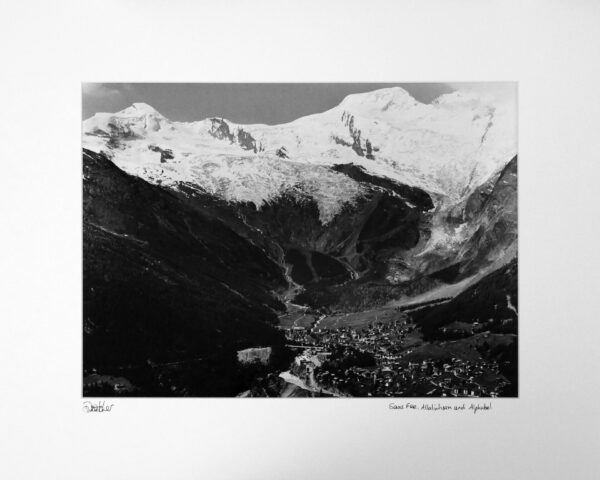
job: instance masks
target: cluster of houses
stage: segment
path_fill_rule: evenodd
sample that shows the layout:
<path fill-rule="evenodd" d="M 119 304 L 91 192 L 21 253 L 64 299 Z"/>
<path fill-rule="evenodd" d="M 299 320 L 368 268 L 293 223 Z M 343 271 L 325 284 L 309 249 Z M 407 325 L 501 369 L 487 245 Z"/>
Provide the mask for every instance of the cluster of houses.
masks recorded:
<path fill-rule="evenodd" d="M 358 396 L 408 396 L 465 397 L 498 396 L 499 392 L 508 382 L 501 373 L 497 362 L 484 360 L 470 361 L 455 357 L 414 361 L 413 348 L 407 347 L 407 337 L 415 333 L 415 327 L 405 315 L 391 322 L 374 324 L 358 329 L 347 327 L 332 329 L 323 329 L 296 327 L 288 330 L 288 339 L 306 346 L 305 354 L 297 357 L 296 361 L 298 374 L 325 388 Z M 334 349 L 338 352 L 344 352 L 344 348 L 371 354 L 375 360 L 375 366 L 369 367 L 352 366 L 341 371 L 328 368 L 327 360 Z"/>
<path fill-rule="evenodd" d="M 383 354 L 390 353 L 399 353 L 405 349 L 402 345 L 406 338 L 416 327 L 406 316 L 402 316 L 400 319 L 385 323 L 379 322 L 362 328 L 342 327 L 331 329 L 314 327 L 292 327 L 285 332 L 288 340 L 304 345 L 320 346 L 327 348 L 332 348 L 338 346 L 349 346 L 373 353 L 379 352 Z"/>
<path fill-rule="evenodd" d="M 331 372 L 325 368 L 317 369 L 315 375 L 316 382 L 326 387 L 348 392 L 354 395 L 367 396 L 395 396 L 480 397 L 484 396 L 497 397 L 500 389 L 508 383 L 499 373 L 496 366 L 485 362 L 460 364 L 460 359 L 444 363 L 425 360 L 421 362 L 410 362 L 404 366 L 384 364 L 378 363 L 376 367 L 367 368 L 359 367 L 351 367 L 342 372 Z"/>
<path fill-rule="evenodd" d="M 509 382 L 500 374 L 498 362 L 489 362 L 482 360 L 474 362 L 453 357 L 448 360 L 424 360 L 420 362 L 409 361 L 405 366 L 393 365 L 386 365 L 381 369 L 382 375 L 378 393 L 385 395 L 393 395 L 400 394 L 404 395 L 433 396 L 443 397 L 448 396 L 473 397 L 489 396 L 494 397 L 498 396 L 499 390 Z"/>

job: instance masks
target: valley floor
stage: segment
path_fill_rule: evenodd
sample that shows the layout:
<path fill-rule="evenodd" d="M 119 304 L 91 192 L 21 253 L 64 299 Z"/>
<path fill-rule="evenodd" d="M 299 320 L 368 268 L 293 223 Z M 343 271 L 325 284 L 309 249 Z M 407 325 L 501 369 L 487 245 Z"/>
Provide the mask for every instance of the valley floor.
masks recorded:
<path fill-rule="evenodd" d="M 397 311 L 379 311 L 381 320 L 371 321 L 375 312 L 368 312 L 362 319 L 359 314 L 354 314 L 353 324 L 342 326 L 338 324 L 339 318 L 324 318 L 307 327 L 299 326 L 285 327 L 287 339 L 299 346 L 299 352 L 289 370 L 278 375 L 284 380 L 309 392 L 330 394 L 334 396 L 441 397 L 448 396 L 495 397 L 501 395 L 510 382 L 501 372 L 503 365 L 496 360 L 487 358 L 484 345 L 507 346 L 515 341 L 517 335 L 495 333 L 467 324 L 455 326 L 452 333 L 465 336 L 456 340 L 436 341 L 425 341 L 418 325 L 412 324 L 408 315 Z"/>

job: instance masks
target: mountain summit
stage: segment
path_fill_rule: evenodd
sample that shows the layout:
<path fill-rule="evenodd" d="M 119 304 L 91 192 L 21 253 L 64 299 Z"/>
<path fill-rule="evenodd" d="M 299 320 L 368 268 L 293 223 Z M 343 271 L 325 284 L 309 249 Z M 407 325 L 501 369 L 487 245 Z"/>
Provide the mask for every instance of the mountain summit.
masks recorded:
<path fill-rule="evenodd" d="M 392 87 L 381 89 L 365 93 L 347 95 L 337 108 L 347 109 L 355 113 L 361 113 L 367 116 L 371 113 L 378 113 L 412 108 L 421 104 L 411 96 L 407 91 L 400 87 Z"/>
<path fill-rule="evenodd" d="M 436 195 L 438 203 L 449 204 L 459 201 L 500 171 L 516 153 L 516 127 L 514 105 L 494 104 L 492 100 L 469 93 L 468 100 L 456 93 L 444 95 L 431 105 L 418 102 L 401 88 L 395 87 L 347 96 L 338 106 L 325 112 L 304 117 L 283 125 L 241 125 L 218 117 L 187 123 L 169 121 L 149 105 L 139 102 L 115 114 L 99 113 L 84 121 L 84 147 L 96 152 L 105 152 L 121 169 L 152 182 L 175 187 L 180 181 L 194 184 L 229 201 L 251 201 L 259 206 L 295 185 L 309 183 L 319 190 L 312 178 L 315 171 L 319 174 L 336 164 L 355 163 L 371 173 L 423 189 Z M 173 153 L 167 161 L 161 153 L 164 149 Z M 351 199 L 351 194 L 341 199 L 342 203 Z"/>
<path fill-rule="evenodd" d="M 159 117 L 163 117 L 158 111 L 148 104 L 141 102 L 137 102 L 139 103 L 134 103 L 129 107 L 117 113 L 116 115 L 123 116 L 130 116 L 151 115 Z"/>

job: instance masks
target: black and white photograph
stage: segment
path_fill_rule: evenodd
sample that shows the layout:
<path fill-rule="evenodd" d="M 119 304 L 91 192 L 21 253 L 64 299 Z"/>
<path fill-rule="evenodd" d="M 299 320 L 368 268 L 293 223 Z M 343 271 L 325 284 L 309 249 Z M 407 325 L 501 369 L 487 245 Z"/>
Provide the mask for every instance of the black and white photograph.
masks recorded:
<path fill-rule="evenodd" d="M 600 2 L 593 0 L 229 0 L 225 2 L 186 0 L 21 0 L 0 6 L 0 230 L 0 480 L 598 480 L 600 476 L 599 343 L 600 227 L 600 100 Z"/>
<path fill-rule="evenodd" d="M 518 397 L 518 351 L 517 84 L 489 82 L 483 83 L 331 84 L 83 84 L 83 396 L 352 397 Z"/>

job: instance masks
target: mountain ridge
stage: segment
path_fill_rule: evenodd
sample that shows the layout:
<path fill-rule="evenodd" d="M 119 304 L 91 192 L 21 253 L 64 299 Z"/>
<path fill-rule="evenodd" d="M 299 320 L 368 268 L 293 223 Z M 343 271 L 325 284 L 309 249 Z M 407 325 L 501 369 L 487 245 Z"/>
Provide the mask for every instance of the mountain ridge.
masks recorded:
<path fill-rule="evenodd" d="M 382 176 L 441 195 L 444 203 L 456 202 L 501 169 L 516 154 L 516 129 L 512 107 L 496 105 L 489 99 L 472 95 L 447 94 L 431 104 L 420 103 L 398 86 L 366 93 L 349 95 L 337 106 L 324 112 L 309 115 L 281 125 L 241 124 L 217 117 L 187 123 L 170 121 L 147 104 L 138 103 L 115 114 L 99 113 L 84 121 L 84 146 L 96 152 L 105 151 L 122 169 L 153 182 L 174 187 L 181 181 L 203 184 L 202 170 L 209 164 L 221 165 L 221 169 L 212 172 L 220 181 L 220 185 L 205 185 L 215 194 L 232 201 L 252 201 L 258 205 L 279 194 L 292 184 L 302 182 L 307 174 L 284 173 L 288 181 L 284 186 L 262 189 L 252 199 L 239 185 L 274 168 L 272 160 L 312 166 L 316 168 L 341 163 L 357 163 L 371 173 Z M 161 164 L 158 158 L 147 151 L 150 144 L 173 151 L 173 160 Z M 237 164 L 222 166 L 236 157 L 257 165 L 245 173 Z M 352 200 L 349 195 L 342 200 Z"/>

